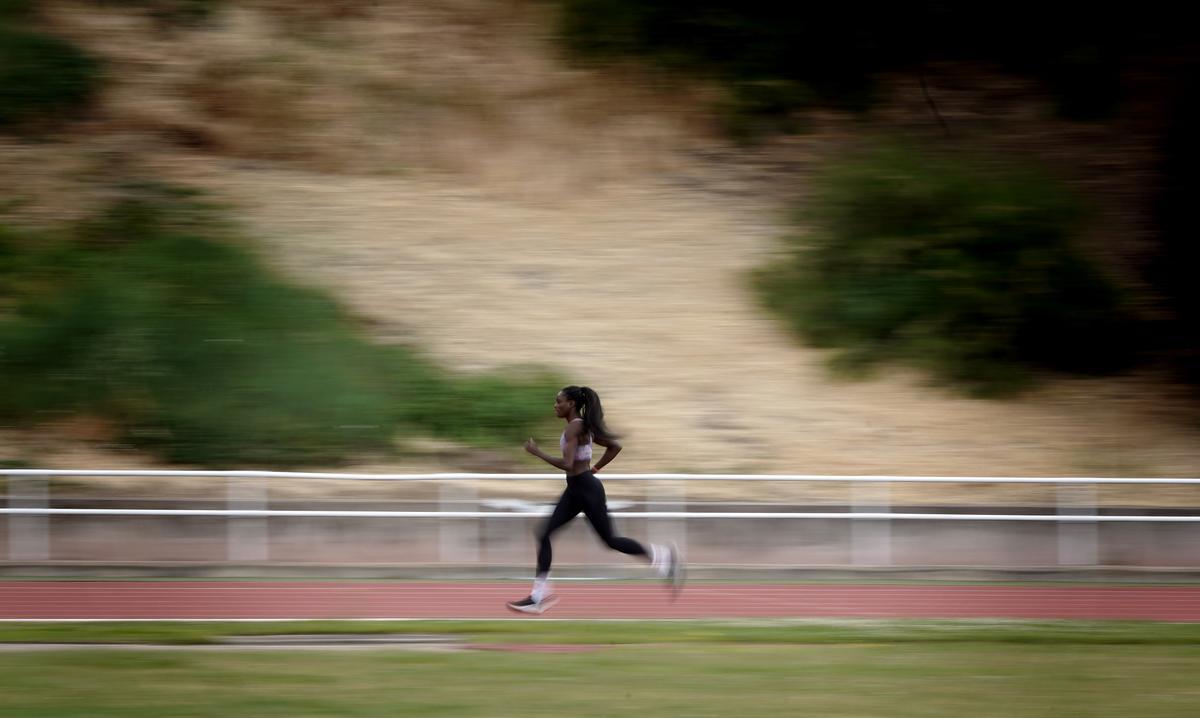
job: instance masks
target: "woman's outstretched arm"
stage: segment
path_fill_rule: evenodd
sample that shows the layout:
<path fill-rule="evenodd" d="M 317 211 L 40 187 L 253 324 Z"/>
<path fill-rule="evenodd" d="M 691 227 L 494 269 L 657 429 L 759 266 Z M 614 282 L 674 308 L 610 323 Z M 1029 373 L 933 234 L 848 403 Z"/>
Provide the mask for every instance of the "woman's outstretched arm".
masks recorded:
<path fill-rule="evenodd" d="M 555 467 L 568 473 L 572 471 L 574 459 L 582 431 L 581 424 L 573 422 L 567 425 L 565 432 L 565 442 L 562 458 L 556 458 L 541 450 L 531 437 L 525 442 L 524 447 L 527 452 Z"/>

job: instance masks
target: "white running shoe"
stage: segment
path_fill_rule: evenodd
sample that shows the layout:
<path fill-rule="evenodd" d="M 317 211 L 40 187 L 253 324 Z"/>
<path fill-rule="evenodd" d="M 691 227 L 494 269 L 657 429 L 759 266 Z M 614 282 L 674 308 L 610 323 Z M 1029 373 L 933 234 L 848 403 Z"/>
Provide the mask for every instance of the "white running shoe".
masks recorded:
<path fill-rule="evenodd" d="M 541 601 L 536 601 L 530 596 L 518 601 L 507 602 L 506 606 L 510 609 L 517 612 L 531 614 L 541 614 L 557 603 L 558 599 L 556 595 L 552 594 L 543 597 Z"/>
<path fill-rule="evenodd" d="M 669 545 L 669 561 L 667 571 L 664 577 L 666 583 L 671 593 L 671 600 L 673 601 L 677 599 L 683 588 L 686 574 L 686 566 L 682 555 L 676 543 L 672 542 Z"/>

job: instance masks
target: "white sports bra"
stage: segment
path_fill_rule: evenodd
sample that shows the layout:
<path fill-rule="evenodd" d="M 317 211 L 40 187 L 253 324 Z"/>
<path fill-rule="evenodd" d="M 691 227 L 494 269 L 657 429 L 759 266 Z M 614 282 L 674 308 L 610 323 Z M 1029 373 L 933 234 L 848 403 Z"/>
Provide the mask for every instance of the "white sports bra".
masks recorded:
<path fill-rule="evenodd" d="M 587 434 L 587 439 L 586 443 L 581 442 L 577 447 L 574 458 L 577 461 L 591 460 L 593 452 L 591 436 Z M 565 449 L 566 445 L 565 430 L 560 437 L 560 451 Z"/>

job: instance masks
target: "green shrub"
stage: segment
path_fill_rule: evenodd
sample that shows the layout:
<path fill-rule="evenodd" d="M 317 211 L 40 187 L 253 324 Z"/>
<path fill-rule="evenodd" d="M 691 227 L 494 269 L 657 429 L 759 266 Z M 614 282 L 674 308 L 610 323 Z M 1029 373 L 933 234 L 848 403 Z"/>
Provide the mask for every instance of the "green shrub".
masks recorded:
<path fill-rule="evenodd" d="M 726 122 L 737 136 L 790 128 L 788 114 L 820 101 L 856 108 L 865 107 L 872 85 L 872 74 L 887 65 L 885 41 L 898 31 L 889 5 L 874 15 L 850 7 L 801 5 L 760 1 L 733 3 L 722 0 L 683 2 L 676 0 L 563 0 L 560 25 L 561 40 L 579 58 L 639 57 L 672 70 L 712 76 L 723 82 L 729 90 Z"/>
<path fill-rule="evenodd" d="M 101 78 L 101 70 L 98 62 L 82 50 L 67 41 L 48 35 L 11 26 L 0 18 L 0 128 L 7 126 L 41 127 L 48 122 L 52 123 L 79 111 L 87 105 L 97 88 Z"/>
<path fill-rule="evenodd" d="M 864 110 L 872 104 L 875 78 L 885 72 L 911 71 L 927 61 L 984 63 L 1039 80 L 1050 93 L 1063 116 L 1088 120 L 1112 114 L 1121 105 L 1122 75 L 1128 57 L 1152 53 L 1190 55 L 1191 40 L 1182 11 L 1162 1 L 1139 5 L 1135 10 L 1101 8 L 1080 2 L 1052 3 L 1018 0 L 995 6 L 930 0 L 907 3 L 867 2 L 833 4 L 791 3 L 753 0 L 560 0 L 560 35 L 567 48 L 580 58 L 636 57 L 674 70 L 700 73 L 722 82 L 731 90 L 731 105 L 745 113 L 744 123 L 731 123 L 736 131 L 759 125 L 772 129 L 766 118 L 783 116 L 817 102 Z"/>
<path fill-rule="evenodd" d="M 782 313 L 813 344 L 839 349 L 833 362 L 846 369 L 863 369 L 880 360 L 899 360 L 924 366 L 938 376 L 982 394 L 1001 394 L 1025 386 L 1038 368 L 1083 372 L 1110 371 L 1130 360 L 1131 324 L 1114 287 L 1071 246 L 1084 215 L 1079 205 L 1062 187 L 1033 171 L 1000 166 L 970 157 L 937 156 L 893 145 L 835 165 L 816 179 L 817 194 L 797 219 L 807 230 L 791 237 L 788 260 L 757 275 L 766 304 Z"/>
<path fill-rule="evenodd" d="M 142 8 L 154 18 L 166 25 L 187 25 L 201 22 L 210 18 L 218 8 L 226 0 L 100 0 L 101 3 L 120 7 L 124 6 L 129 7 Z"/>
<path fill-rule="evenodd" d="M 556 392 L 565 384 L 546 371 L 534 368 L 511 369 L 507 375 L 491 374 L 472 376 L 439 375 L 437 379 L 443 387 L 437 401 L 419 403 L 407 410 L 405 417 L 411 424 L 445 437 L 476 445 L 491 446 L 516 446 L 531 435 L 530 429 L 544 422 L 551 414 L 548 408 Z"/>
<path fill-rule="evenodd" d="M 0 23 L 18 21 L 26 19 L 32 15 L 34 7 L 34 0 L 0 0 Z"/>
<path fill-rule="evenodd" d="M 1162 333 L 1162 343 L 1168 362 L 1182 378 L 1193 384 L 1200 384 L 1200 286 L 1195 279 L 1200 264 L 1200 219 L 1193 204 L 1200 190 L 1200 140 L 1194 131 L 1200 119 L 1200 63 L 1194 63 L 1172 99 L 1167 127 L 1160 141 L 1160 176 L 1153 205 L 1158 232 L 1156 238 L 1157 251 L 1147 270 L 1148 279 L 1162 295 L 1163 303 L 1170 314 L 1170 320 Z"/>
<path fill-rule="evenodd" d="M 22 257 L 0 294 L 0 384 L 0 416 L 23 423 L 61 412 L 87 412 L 112 418 L 130 444 L 157 452 L 173 461 L 207 465 L 259 464 L 280 466 L 338 462 L 358 452 L 389 452 L 398 431 L 429 433 L 474 443 L 518 442 L 546 417 L 557 382 L 547 375 L 452 377 L 409 347 L 371 345 L 354 333 L 354 321 L 321 294 L 273 278 L 203 206 L 176 193 L 143 188 L 97 220 L 81 224 L 70 241 L 41 241 L 30 251 L 9 231 L 0 247 Z"/>

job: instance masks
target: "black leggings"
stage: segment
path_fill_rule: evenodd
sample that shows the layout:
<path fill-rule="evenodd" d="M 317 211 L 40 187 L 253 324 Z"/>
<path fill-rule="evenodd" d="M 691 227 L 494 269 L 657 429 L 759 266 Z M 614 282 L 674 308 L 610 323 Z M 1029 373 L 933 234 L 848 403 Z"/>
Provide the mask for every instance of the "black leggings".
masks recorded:
<path fill-rule="evenodd" d="M 647 555 L 646 549 L 638 542 L 632 539 L 614 535 L 611 518 L 608 514 L 605 489 L 591 470 L 577 475 L 567 477 L 567 485 L 552 514 L 538 533 L 537 572 L 540 577 L 548 574 L 552 560 L 551 534 L 575 518 L 582 510 L 594 529 L 607 546 L 623 553 L 633 555 Z"/>

